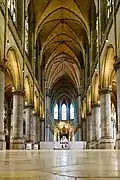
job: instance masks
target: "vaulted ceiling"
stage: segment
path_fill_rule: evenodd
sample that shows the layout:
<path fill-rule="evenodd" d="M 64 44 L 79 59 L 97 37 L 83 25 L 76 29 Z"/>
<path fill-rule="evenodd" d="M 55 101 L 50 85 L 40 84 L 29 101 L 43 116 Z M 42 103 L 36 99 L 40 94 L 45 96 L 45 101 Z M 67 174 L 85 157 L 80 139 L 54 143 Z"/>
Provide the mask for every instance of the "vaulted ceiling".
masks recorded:
<path fill-rule="evenodd" d="M 50 88 L 53 95 L 53 100 L 56 95 L 58 100 L 60 96 L 63 100 L 66 96 L 67 99 L 71 99 L 77 94 L 79 89 L 81 85 L 81 69 L 83 69 L 85 62 L 85 53 L 86 49 L 89 45 L 90 33 L 90 16 L 91 6 L 92 0 L 34 0 L 32 2 L 35 18 L 35 25 L 36 39 L 39 40 L 40 50 L 40 65 L 44 64 L 46 84 L 47 88 Z"/>

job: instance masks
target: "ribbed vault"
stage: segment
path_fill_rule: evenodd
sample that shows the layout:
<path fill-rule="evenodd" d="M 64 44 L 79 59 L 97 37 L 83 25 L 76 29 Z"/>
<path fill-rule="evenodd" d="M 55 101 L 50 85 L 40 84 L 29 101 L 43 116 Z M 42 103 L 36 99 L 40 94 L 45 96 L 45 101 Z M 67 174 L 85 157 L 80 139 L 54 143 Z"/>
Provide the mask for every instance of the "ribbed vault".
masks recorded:
<path fill-rule="evenodd" d="M 83 0 L 85 1 L 77 0 L 43 0 L 39 1 L 35 0 L 29 3 L 32 4 L 35 18 L 35 24 L 36 40 L 37 44 L 40 48 L 39 49 L 39 61 L 43 71 L 44 68 L 44 75 L 46 82 L 46 87 L 49 88 L 52 94 L 52 99 L 54 103 L 56 100 L 65 99 L 65 98 L 70 101 L 75 98 L 81 85 L 81 69 L 83 69 L 85 65 L 85 56 L 86 50 L 89 46 L 90 34 L 90 15 L 92 0 Z"/>

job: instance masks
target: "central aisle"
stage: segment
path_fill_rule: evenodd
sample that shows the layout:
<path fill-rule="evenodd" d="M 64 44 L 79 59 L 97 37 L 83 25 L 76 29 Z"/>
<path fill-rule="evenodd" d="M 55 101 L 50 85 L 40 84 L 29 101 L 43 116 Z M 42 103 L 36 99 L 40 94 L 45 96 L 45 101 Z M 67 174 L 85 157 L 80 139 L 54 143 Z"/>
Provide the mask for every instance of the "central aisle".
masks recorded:
<path fill-rule="evenodd" d="M 26 180 L 30 179 L 35 180 L 109 180 L 116 180 L 120 179 L 120 151 L 111 151 L 105 150 L 101 151 L 93 150 L 72 150 L 55 150 L 57 151 L 49 150 L 31 151 L 27 150 L 29 151 L 1 151 L 0 154 L 0 180 Z"/>

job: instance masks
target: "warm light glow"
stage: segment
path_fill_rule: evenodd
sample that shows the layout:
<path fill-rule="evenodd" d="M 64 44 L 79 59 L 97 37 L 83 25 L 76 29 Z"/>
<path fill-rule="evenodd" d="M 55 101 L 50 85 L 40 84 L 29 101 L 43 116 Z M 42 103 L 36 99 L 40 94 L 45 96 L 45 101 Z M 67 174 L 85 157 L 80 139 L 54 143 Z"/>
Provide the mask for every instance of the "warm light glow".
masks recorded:
<path fill-rule="evenodd" d="M 36 111 L 33 111 L 33 115 L 35 112 Z"/>
<path fill-rule="evenodd" d="M 98 104 L 100 104 L 100 101 L 98 101 Z"/>
<path fill-rule="evenodd" d="M 13 88 L 12 86 L 12 93 L 15 89 L 14 86 Z"/>
<path fill-rule="evenodd" d="M 25 105 L 27 105 L 27 102 L 25 102 Z"/>

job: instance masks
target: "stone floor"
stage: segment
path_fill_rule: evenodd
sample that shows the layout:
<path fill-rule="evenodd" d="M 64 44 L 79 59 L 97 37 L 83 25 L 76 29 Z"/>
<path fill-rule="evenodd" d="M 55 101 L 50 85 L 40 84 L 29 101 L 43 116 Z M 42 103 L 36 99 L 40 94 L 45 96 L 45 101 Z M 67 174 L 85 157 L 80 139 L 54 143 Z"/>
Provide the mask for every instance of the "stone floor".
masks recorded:
<path fill-rule="evenodd" d="M 25 180 L 29 179 L 38 180 L 116 180 L 120 179 L 120 151 L 109 151 L 105 150 L 101 151 L 95 150 L 87 150 L 80 151 L 76 150 L 59 150 L 53 151 L 47 150 L 43 150 L 41 151 L 9 151 L 3 152 L 5 151 L 0 151 L 0 180 Z"/>

